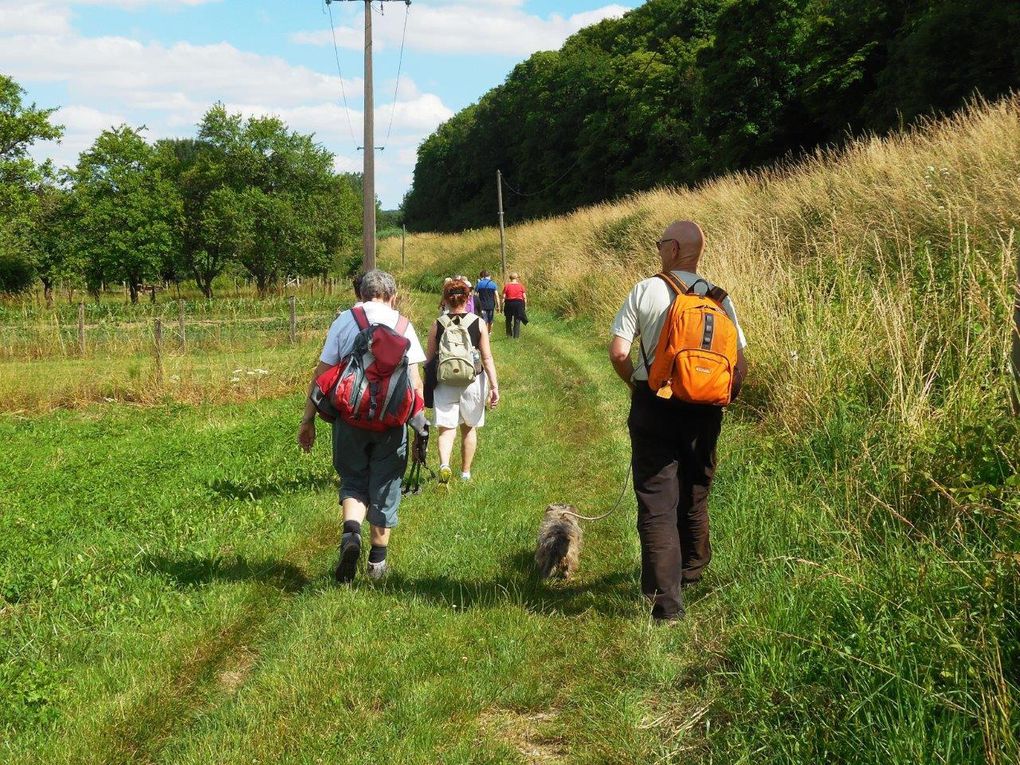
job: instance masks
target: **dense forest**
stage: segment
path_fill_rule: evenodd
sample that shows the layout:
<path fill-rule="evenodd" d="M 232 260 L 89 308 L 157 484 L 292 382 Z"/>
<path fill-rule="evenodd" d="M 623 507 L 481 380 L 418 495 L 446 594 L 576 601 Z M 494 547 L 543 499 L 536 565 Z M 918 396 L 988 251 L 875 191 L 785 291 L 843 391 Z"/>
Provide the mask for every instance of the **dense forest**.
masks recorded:
<path fill-rule="evenodd" d="M 504 195 L 508 221 L 540 217 L 659 185 L 691 184 L 728 171 L 753 168 L 867 131 L 883 133 L 928 114 L 952 111 L 976 93 L 991 99 L 1020 84 L 1020 2 L 1010 0 L 651 0 L 619 19 L 607 20 L 572 35 L 558 52 L 538 52 L 512 70 L 506 81 L 442 125 L 420 145 L 413 184 L 404 201 L 405 222 L 412 230 L 455 230 L 491 224 L 495 221 L 495 177 L 498 168 L 507 180 Z"/>
<path fill-rule="evenodd" d="M 277 117 L 243 118 L 216 104 L 205 113 L 194 138 L 173 138 L 147 142 L 141 130 L 125 125 L 105 130 L 73 167 L 60 169 L 34 162 L 28 151 L 34 142 L 59 138 L 63 130 L 54 121 L 54 110 L 24 103 L 22 87 L 0 74 L 0 292 L 19 292 L 41 282 L 49 301 L 56 287 L 85 288 L 98 296 L 107 285 L 126 285 L 133 302 L 144 284 L 194 282 L 206 297 L 212 297 L 215 279 L 228 272 L 252 280 L 263 294 L 285 277 L 353 271 L 360 263 L 362 212 L 360 176 L 334 173 L 334 156 L 315 142 L 312 136 L 293 132 Z"/>

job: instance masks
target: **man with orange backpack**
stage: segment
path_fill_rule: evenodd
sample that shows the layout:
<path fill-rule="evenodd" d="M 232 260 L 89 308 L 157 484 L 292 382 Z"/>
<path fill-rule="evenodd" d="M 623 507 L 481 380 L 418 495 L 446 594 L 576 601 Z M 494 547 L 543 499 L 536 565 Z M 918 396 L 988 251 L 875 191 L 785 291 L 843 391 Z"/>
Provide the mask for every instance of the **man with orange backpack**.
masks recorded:
<path fill-rule="evenodd" d="M 710 560 L 708 498 L 716 464 L 716 445 L 722 425 L 723 408 L 736 396 L 747 369 L 743 350 L 747 346 L 732 303 L 724 291 L 696 273 L 705 246 L 701 227 L 687 220 L 670 224 L 656 245 L 663 272 L 636 284 L 613 321 L 609 355 L 614 369 L 633 391 L 628 423 L 632 447 L 632 471 L 638 507 L 637 525 L 641 547 L 641 590 L 651 603 L 653 620 L 665 624 L 685 616 L 681 588 L 699 581 Z M 638 365 L 631 361 L 631 346 L 638 339 Z"/>

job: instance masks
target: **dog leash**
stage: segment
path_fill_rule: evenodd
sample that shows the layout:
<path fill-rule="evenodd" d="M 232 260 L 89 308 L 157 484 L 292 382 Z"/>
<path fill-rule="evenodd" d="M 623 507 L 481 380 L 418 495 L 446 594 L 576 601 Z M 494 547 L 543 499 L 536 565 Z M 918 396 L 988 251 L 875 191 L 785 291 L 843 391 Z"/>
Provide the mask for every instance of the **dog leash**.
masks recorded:
<path fill-rule="evenodd" d="M 593 521 L 601 520 L 607 517 L 617 510 L 621 503 L 625 495 L 630 479 L 632 471 L 632 466 L 628 468 L 620 495 L 614 505 L 609 511 L 597 516 L 586 516 L 570 511 L 563 511 L 563 515 L 569 515 L 582 520 Z"/>

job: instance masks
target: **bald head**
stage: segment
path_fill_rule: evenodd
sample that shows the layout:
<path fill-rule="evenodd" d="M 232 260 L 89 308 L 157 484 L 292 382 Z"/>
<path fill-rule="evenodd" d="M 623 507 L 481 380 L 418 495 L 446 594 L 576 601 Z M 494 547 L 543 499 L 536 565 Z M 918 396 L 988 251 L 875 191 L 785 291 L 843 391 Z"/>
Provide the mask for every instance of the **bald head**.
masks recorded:
<path fill-rule="evenodd" d="M 660 254 L 668 257 L 672 262 L 663 264 L 665 265 L 690 267 L 689 270 L 695 270 L 704 249 L 704 235 L 699 225 L 691 221 L 675 221 L 668 226 L 663 233 L 662 240 L 669 245 L 668 249 L 660 249 Z"/>

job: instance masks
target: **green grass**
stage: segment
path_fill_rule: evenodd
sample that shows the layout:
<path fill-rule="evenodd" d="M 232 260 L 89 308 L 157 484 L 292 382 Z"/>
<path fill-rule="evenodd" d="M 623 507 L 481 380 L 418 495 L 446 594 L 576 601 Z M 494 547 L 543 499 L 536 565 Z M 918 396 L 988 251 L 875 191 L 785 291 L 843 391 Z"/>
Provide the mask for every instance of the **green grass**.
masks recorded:
<path fill-rule="evenodd" d="M 751 408 L 736 408 L 727 418 L 712 505 L 715 557 L 707 580 L 688 594 L 688 618 L 678 629 L 655 630 L 638 595 L 638 553 L 631 500 L 605 522 L 587 525 L 581 575 L 569 585 L 536 582 L 530 557 L 541 510 L 550 501 L 570 501 L 593 513 L 612 506 L 627 467 L 626 396 L 606 363 L 602 333 L 583 321 L 564 321 L 536 311 L 521 343 L 494 337 L 504 399 L 483 430 L 472 483 L 435 486 L 406 501 L 391 546 L 392 574 L 384 583 L 337 587 L 331 581 L 339 523 L 325 427 L 313 455 L 301 455 L 293 444 L 300 396 L 236 404 L 134 408 L 117 404 L 0 420 L 0 455 L 9 469 L 0 474 L 0 651 L 0 760 L 7 762 L 282 762 L 505 763 L 509 762 L 974 763 L 1014 756 L 1016 713 L 994 706 L 1013 691 L 990 687 L 984 662 L 1015 650 L 1015 578 L 1010 563 L 898 519 L 877 496 L 848 493 L 838 444 L 853 442 L 853 417 L 806 454 L 768 433 Z"/>

